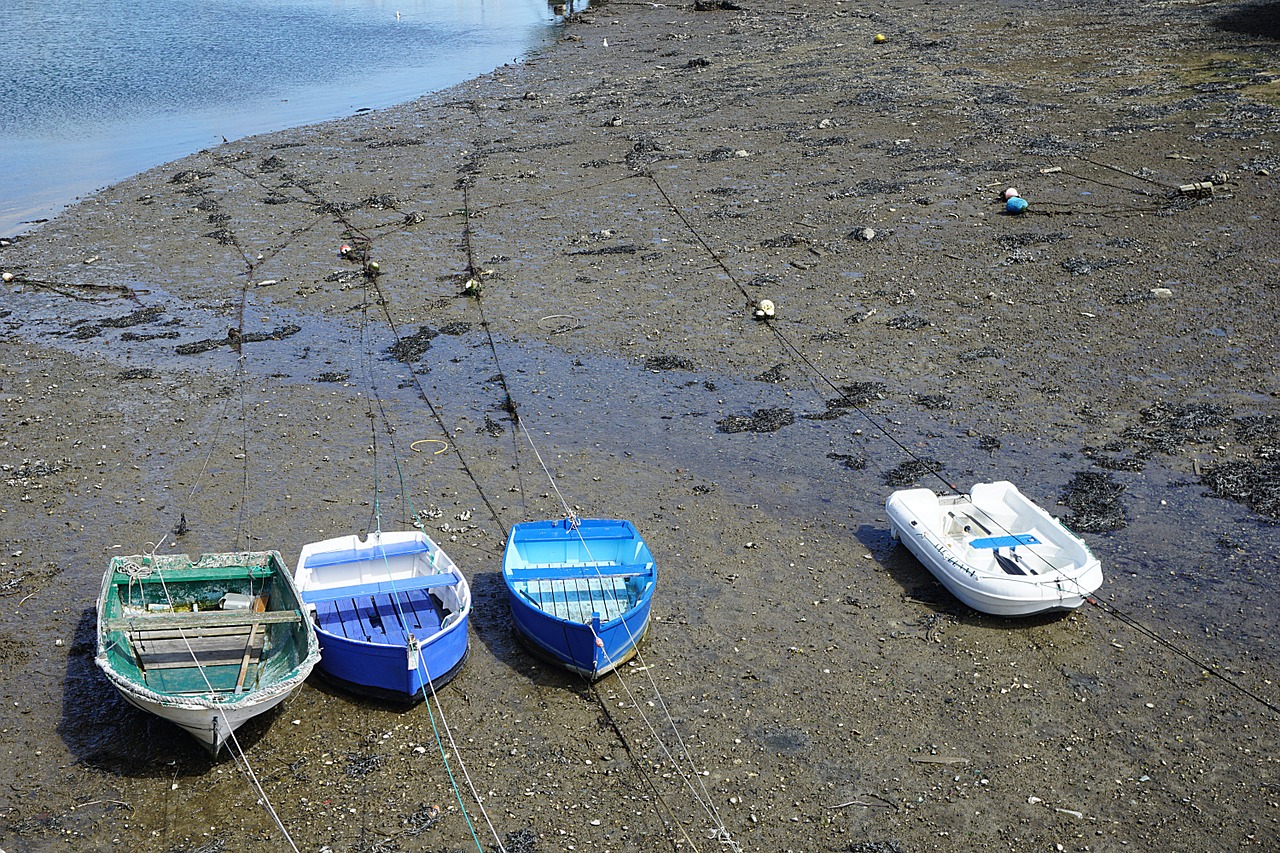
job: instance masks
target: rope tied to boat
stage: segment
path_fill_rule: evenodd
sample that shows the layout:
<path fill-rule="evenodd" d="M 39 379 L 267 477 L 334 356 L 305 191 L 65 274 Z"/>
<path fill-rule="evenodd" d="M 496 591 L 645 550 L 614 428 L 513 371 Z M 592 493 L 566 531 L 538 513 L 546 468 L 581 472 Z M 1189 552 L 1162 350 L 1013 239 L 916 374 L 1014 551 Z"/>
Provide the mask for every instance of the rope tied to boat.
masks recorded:
<path fill-rule="evenodd" d="M 132 560 L 124 560 L 118 568 L 132 580 L 140 580 L 149 577 L 153 574 L 154 570 L 150 565 L 142 565 Z"/>

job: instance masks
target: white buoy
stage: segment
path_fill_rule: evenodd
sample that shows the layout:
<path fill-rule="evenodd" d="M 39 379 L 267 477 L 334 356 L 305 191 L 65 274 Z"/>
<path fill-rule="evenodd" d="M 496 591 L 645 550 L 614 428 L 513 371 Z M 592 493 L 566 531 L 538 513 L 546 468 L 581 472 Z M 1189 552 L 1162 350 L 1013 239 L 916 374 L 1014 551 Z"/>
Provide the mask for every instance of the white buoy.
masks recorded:
<path fill-rule="evenodd" d="M 770 299 L 763 299 L 758 302 L 753 315 L 758 319 L 767 319 L 775 316 L 775 305 Z"/>

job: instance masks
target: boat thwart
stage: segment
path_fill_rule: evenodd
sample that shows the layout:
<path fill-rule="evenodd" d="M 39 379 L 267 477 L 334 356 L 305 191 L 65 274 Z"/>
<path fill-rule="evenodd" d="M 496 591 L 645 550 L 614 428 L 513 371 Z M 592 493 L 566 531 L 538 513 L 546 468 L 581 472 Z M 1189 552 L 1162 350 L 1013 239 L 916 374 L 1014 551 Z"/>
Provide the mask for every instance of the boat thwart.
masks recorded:
<path fill-rule="evenodd" d="M 280 703 L 303 682 L 319 658 L 317 639 L 304 615 L 294 582 L 278 551 L 204 554 L 194 563 L 187 555 L 142 555 L 112 558 L 105 573 L 97 606 L 97 664 L 127 702 L 182 727 L 215 756 L 238 726 Z"/>
<path fill-rule="evenodd" d="M 652 553 L 631 522 L 620 519 L 573 519 L 526 522 L 512 527 L 504 554 L 503 572 L 516 631 L 534 652 L 590 679 L 600 678 L 636 654 L 638 644 L 648 628 L 652 598 L 657 576 Z"/>

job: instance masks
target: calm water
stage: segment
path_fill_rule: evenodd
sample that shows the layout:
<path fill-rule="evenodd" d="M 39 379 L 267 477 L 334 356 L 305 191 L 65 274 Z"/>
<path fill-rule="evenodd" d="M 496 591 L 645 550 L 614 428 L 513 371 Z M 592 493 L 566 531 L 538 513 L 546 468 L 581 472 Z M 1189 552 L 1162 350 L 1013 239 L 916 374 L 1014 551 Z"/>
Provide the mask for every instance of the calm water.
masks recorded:
<path fill-rule="evenodd" d="M 468 79 L 520 58 L 552 37 L 555 20 L 545 0 L 15 0 L 3 0 L 5 46 L 0 55 L 0 236 L 21 233 L 76 199 L 148 168 L 242 136 L 350 115 L 360 109 L 386 107 Z"/>

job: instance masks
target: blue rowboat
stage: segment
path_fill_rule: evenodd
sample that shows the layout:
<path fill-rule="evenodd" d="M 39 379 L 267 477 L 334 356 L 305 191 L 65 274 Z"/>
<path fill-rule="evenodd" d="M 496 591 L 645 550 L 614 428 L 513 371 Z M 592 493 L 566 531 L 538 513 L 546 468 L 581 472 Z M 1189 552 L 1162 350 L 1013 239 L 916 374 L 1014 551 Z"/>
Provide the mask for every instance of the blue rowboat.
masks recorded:
<path fill-rule="evenodd" d="M 516 632 L 535 653 L 589 679 L 600 678 L 631 658 L 648 627 L 652 597 L 657 576 L 652 553 L 630 521 L 606 519 L 567 519 L 521 523 L 512 527 L 504 552 L 503 570 Z"/>
<path fill-rule="evenodd" d="M 353 535 L 306 544 L 300 555 L 295 579 L 316 629 L 321 653 L 318 669 L 324 676 L 351 691 L 386 701 L 411 704 L 424 698 L 424 687 L 441 687 L 461 669 L 468 652 L 468 619 L 471 607 L 470 587 L 460 570 L 435 542 L 419 531 L 370 534 L 365 541 Z"/>

